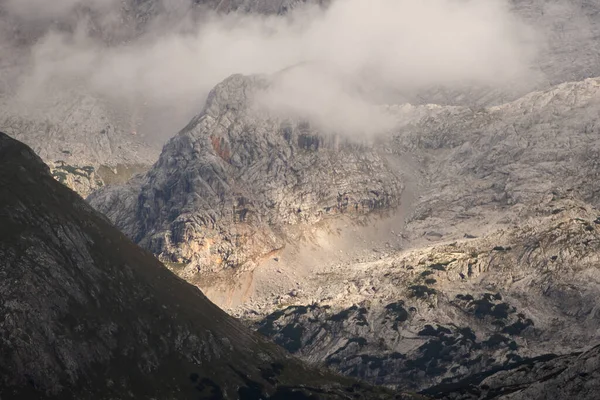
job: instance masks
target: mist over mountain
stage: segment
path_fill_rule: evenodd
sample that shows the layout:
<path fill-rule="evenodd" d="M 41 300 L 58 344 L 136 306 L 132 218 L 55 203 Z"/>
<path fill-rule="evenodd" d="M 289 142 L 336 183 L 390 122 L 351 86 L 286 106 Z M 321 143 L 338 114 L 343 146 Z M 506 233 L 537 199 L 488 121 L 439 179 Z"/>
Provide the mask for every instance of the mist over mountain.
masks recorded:
<path fill-rule="evenodd" d="M 135 396 L 230 398 L 422 398 L 463 399 L 596 398 L 598 382 L 600 219 L 599 203 L 600 1 L 545 0 L 228 0 L 215 1 L 107 0 L 0 0 L 0 128 L 32 148 L 0 136 L 0 163 L 4 163 L 0 233 L 1 271 L 12 284 L 0 292 L 7 360 L 0 368 L 8 373 L 0 396 L 37 394 L 118 398 L 131 391 Z M 123 378 L 122 365 L 127 365 L 133 378 Z M 397 395 L 369 384 L 391 387 Z M 275 345 L 302 359 L 303 365 Z M 55 181 L 76 191 L 86 202 Z"/>
<path fill-rule="evenodd" d="M 473 85 L 507 88 L 519 82 L 529 85 L 536 72 L 532 61 L 544 40 L 503 1 L 454 3 L 446 0 L 426 3 L 386 0 L 372 2 L 349 0 L 323 7 L 311 3 L 287 10 L 285 14 L 270 14 L 257 2 L 245 13 L 215 12 L 215 5 L 208 2 L 197 10 L 194 4 L 184 2 L 157 2 L 69 1 L 50 7 L 27 1 L 8 1 L 3 8 L 6 19 L 49 27 L 29 46 L 22 62 L 12 66 L 19 69 L 15 94 L 20 103 L 34 106 L 55 91 L 80 90 L 108 100 L 116 107 L 138 108 L 143 115 L 153 116 L 140 131 L 163 140 L 182 127 L 200 107 L 212 87 L 233 73 L 251 74 L 272 73 L 291 67 L 297 70 L 289 78 L 285 76 L 266 102 L 270 107 L 311 117 L 316 114 L 326 121 L 341 120 L 343 114 L 353 114 L 388 93 L 407 96 L 437 86 L 455 89 Z M 365 112 L 360 131 L 365 131 L 369 114 Z M 11 35 L 5 50 L 11 50 Z M 330 107 L 334 97 L 337 108 Z M 309 108 L 315 100 L 322 102 Z"/>

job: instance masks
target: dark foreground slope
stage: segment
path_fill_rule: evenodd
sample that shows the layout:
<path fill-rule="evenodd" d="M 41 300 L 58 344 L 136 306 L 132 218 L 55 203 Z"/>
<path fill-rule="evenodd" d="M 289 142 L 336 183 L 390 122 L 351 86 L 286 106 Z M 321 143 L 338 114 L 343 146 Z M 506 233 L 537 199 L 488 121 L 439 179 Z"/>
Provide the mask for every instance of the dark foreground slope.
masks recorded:
<path fill-rule="evenodd" d="M 277 348 L 250 332 L 207 300 L 199 290 L 173 275 L 150 254 L 137 247 L 74 193 L 54 180 L 41 160 L 26 146 L 0 132 L 0 353 L 0 396 L 3 400 L 45 398 L 110 399 L 133 398 L 247 399 L 390 398 L 395 397 L 322 372 L 307 369 Z"/>

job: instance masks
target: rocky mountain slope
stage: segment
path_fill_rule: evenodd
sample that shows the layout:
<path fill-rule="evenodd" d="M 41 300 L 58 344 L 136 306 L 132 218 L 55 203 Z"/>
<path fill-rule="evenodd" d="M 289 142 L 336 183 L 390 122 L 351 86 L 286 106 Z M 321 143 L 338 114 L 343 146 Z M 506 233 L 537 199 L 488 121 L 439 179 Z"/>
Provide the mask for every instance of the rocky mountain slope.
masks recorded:
<path fill-rule="evenodd" d="M 268 78 L 234 76 L 216 87 L 209 97 L 205 110 L 166 146 L 159 161 L 149 173 L 125 186 L 109 188 L 90 197 L 91 203 L 119 224 L 125 233 L 170 262 L 186 265 L 186 275 L 217 260 L 225 267 L 235 267 L 284 247 L 282 239 L 300 237 L 288 228 L 298 225 L 311 226 L 325 217 L 343 212 L 361 215 L 374 210 L 394 210 L 400 203 L 403 187 L 410 183 L 419 198 L 413 202 L 414 214 L 402 236 L 414 245 L 424 241 L 461 238 L 465 233 L 479 234 L 520 221 L 515 213 L 551 195 L 552 190 L 573 189 L 593 206 L 596 190 L 593 179 L 598 173 L 595 161 L 598 143 L 595 137 L 596 113 L 600 90 L 598 79 L 560 85 L 547 91 L 532 93 L 512 103 L 480 110 L 465 107 L 417 106 L 387 106 L 384 111 L 398 121 L 395 130 L 373 142 L 360 142 L 313 130 L 308 122 L 280 118 L 252 108 L 252 94 L 264 90 Z M 262 232 L 252 241 L 244 242 L 248 232 Z"/>
<path fill-rule="evenodd" d="M 598 76 L 598 2 L 513 1 L 513 10 L 531 23 L 546 40 L 535 66 L 544 77 L 530 86 L 543 90 L 526 94 L 521 86 L 506 90 L 483 88 L 435 88 L 405 95 L 419 105 L 384 106 L 381 111 L 398 121 L 395 128 L 373 140 L 357 140 L 320 129 L 313 121 L 277 116 L 252 108 L 252 96 L 269 86 L 270 77 L 235 75 L 215 87 L 201 113 L 165 146 L 157 163 L 145 174 L 94 193 L 88 200 L 136 242 L 154 253 L 179 275 L 205 289 L 211 298 L 302 358 L 372 382 L 410 388 L 438 398 L 542 398 L 557 390 L 562 397 L 594 398 L 596 349 L 585 350 L 597 341 L 598 249 L 598 115 L 600 79 L 566 82 Z M 54 177 L 87 194 L 110 180 L 117 183 L 150 166 L 159 151 L 133 131 L 135 111 L 114 112 L 97 100 L 74 97 L 76 108 L 83 104 L 82 113 L 67 107 L 49 125 L 5 112 L 19 138 L 32 144 L 52 165 Z M 283 13 L 299 2 L 228 1 L 208 5 L 221 11 Z M 149 7 L 147 15 L 161 15 L 159 8 Z M 446 105 L 421 105 L 431 101 Z"/>
<path fill-rule="evenodd" d="M 226 13 L 236 12 L 272 15 L 283 14 L 300 5 L 306 4 L 327 5 L 329 0 L 198 0 L 178 0 L 174 1 L 152 0 L 125 0 L 117 2 L 103 1 L 74 1 L 57 6 L 54 10 L 42 7 L 37 10 L 35 3 L 25 3 L 21 6 L 9 1 L 0 2 L 0 19 L 3 23 L 1 29 L 4 41 L 23 46 L 33 43 L 42 37 L 50 30 L 74 31 L 80 23 L 85 22 L 90 33 L 108 45 L 117 45 L 143 35 L 149 29 L 161 29 L 164 33 L 181 24 L 187 19 L 195 20 L 203 17 L 207 11 Z M 162 27 L 155 26 L 158 19 Z"/>
<path fill-rule="evenodd" d="M 404 398 L 400 393 L 396 395 L 304 366 L 249 330 L 217 308 L 197 289 L 174 276 L 151 255 L 134 245 L 74 193 L 54 180 L 40 158 L 30 148 L 0 133 L 0 250 L 2 283 L 0 287 L 0 345 L 3 356 L 0 362 L 0 397 L 8 399 L 53 398 L 68 399 L 120 399 L 124 398 L 201 399 L 343 399 Z"/>
<path fill-rule="evenodd" d="M 598 211 L 567 194 L 558 193 L 524 216 L 521 227 L 474 239 L 406 252 L 372 264 L 348 266 L 315 277 L 325 288 L 325 298 L 308 307 L 295 307 L 269 316 L 260 331 L 273 336 L 290 350 L 310 354 L 311 350 L 336 349 L 326 360 L 368 378 L 390 382 L 386 368 L 404 372 L 417 384 L 425 375 L 446 377 L 448 366 L 453 374 L 423 393 L 438 398 L 543 398 L 548 395 L 592 399 L 596 392 L 597 349 L 561 357 L 550 354 L 529 359 L 539 348 L 563 350 L 578 342 L 595 340 L 596 322 L 594 300 L 597 296 Z M 54 181 L 39 158 L 30 149 L 3 135 L 0 150 L 2 166 L 2 252 L 4 276 L 2 326 L 5 350 L 2 394 L 11 398 L 29 398 L 43 391 L 47 397 L 118 398 L 126 393 L 167 397 L 226 398 L 231 390 L 246 399 L 265 389 L 275 398 L 289 398 L 291 391 L 309 393 L 315 390 L 297 384 L 326 384 L 325 398 L 349 398 L 329 382 L 333 377 L 308 371 L 298 375 L 298 365 L 212 306 L 200 292 L 174 277 L 146 253 L 133 245 L 70 191 Z M 363 304 L 338 311 L 324 304 L 336 298 L 348 303 L 359 301 Z M 289 365 L 294 365 L 293 377 L 284 373 Z M 235 357 L 235 368 L 227 365 L 228 358 Z M 310 328 L 312 346 L 304 341 Z M 377 397 L 360 391 L 356 396 Z M 266 367 L 256 366 L 257 356 Z M 136 317 L 129 315 L 134 304 Z M 297 294 L 298 302 L 308 301 Z M 122 378 L 124 365 L 128 379 Z"/>
<path fill-rule="evenodd" d="M 252 107 L 254 95 L 264 89 L 269 82 L 267 78 L 236 75 L 219 84 L 210 94 L 203 112 L 165 146 L 159 160 L 146 175 L 129 183 L 125 188 L 114 187 L 93 194 L 88 200 L 116 222 L 124 232 L 165 261 L 183 266 L 182 275 L 190 278 L 199 271 L 208 279 L 207 273 L 251 269 L 262 259 L 282 248 L 287 240 L 296 240 L 302 233 L 295 226 L 312 225 L 332 215 L 344 214 L 366 215 L 374 211 L 390 209 L 398 204 L 402 188 L 401 178 L 393 172 L 385 157 L 366 145 L 356 144 L 344 138 L 324 136 L 306 121 L 274 118 L 266 114 L 257 114 Z"/>
<path fill-rule="evenodd" d="M 445 239 L 472 232 L 460 232 L 460 229 L 490 229 L 497 223 L 503 225 L 520 223 L 513 213 L 524 207 L 534 204 L 551 195 L 552 191 L 572 189 L 585 201 L 597 207 L 597 186 L 595 179 L 599 172 L 595 157 L 600 145 L 597 139 L 598 118 L 595 111 L 600 101 L 600 79 L 589 79 L 584 81 L 562 84 L 546 91 L 531 93 L 512 103 L 485 109 L 449 108 L 431 118 L 424 118 L 417 123 L 401 129 L 394 139 L 398 154 L 410 154 L 422 167 L 424 181 L 417 210 L 411 225 L 415 237 L 429 230 L 435 230 Z M 472 226 L 474 221 L 480 221 L 479 226 Z M 459 228 L 462 220 L 467 226 Z"/>
<path fill-rule="evenodd" d="M 411 385 L 415 389 L 425 389 L 433 382 L 448 385 L 489 369 L 507 369 L 528 359 L 548 353 L 563 354 L 586 348 L 591 343 L 599 342 L 596 300 L 600 286 L 598 268 L 600 211 L 571 198 L 569 194 L 557 195 L 535 208 L 521 214 L 519 227 L 508 227 L 480 238 L 468 239 L 400 252 L 376 261 L 331 265 L 318 271 L 291 295 L 281 299 L 279 309 L 257 323 L 258 330 L 292 352 L 314 362 L 321 362 L 348 375 L 357 376 L 382 384 Z"/>
<path fill-rule="evenodd" d="M 596 383 L 598 372 L 598 347 L 596 346 L 587 351 L 560 356 L 549 354 L 515 363 L 510 369 L 499 369 L 476 375 L 456 384 L 441 385 L 424 391 L 430 398 L 443 399 L 504 399 L 508 400 L 545 399 L 595 399 L 597 395 Z"/>
<path fill-rule="evenodd" d="M 593 300 L 597 286 L 595 265 L 599 249 L 595 236 L 597 217 L 597 153 L 596 111 L 600 93 L 597 78 L 586 81 L 561 85 L 549 91 L 533 93 L 513 103 L 478 111 L 462 108 L 453 108 L 400 129 L 394 136 L 397 155 L 413 157 L 420 168 L 419 188 L 413 215 L 404 227 L 398 225 L 395 232 L 402 232 L 405 247 L 417 249 L 399 253 L 390 260 L 355 264 L 351 260 L 334 264 L 336 273 L 330 278 L 328 267 L 317 271 L 324 274 L 305 287 L 301 284 L 295 297 L 285 296 L 282 301 L 305 306 L 313 304 L 331 306 L 333 315 L 354 304 L 370 301 L 379 294 L 390 295 L 380 277 L 387 275 L 393 278 L 399 270 L 406 276 L 396 277 L 391 286 L 400 292 L 385 301 L 374 314 L 370 311 L 357 321 L 383 320 L 389 311 L 385 307 L 399 301 L 410 307 L 410 298 L 434 298 L 434 310 L 444 310 L 442 298 L 446 298 L 452 310 L 477 308 L 480 301 L 503 302 L 520 285 L 518 297 L 530 306 L 541 307 L 530 314 L 520 312 L 518 304 L 510 304 L 522 317 L 500 321 L 488 320 L 486 333 L 477 331 L 477 319 L 463 324 L 484 340 L 516 323 L 525 330 L 529 318 L 537 332 L 520 355 L 539 354 L 551 348 L 559 353 L 585 347 L 596 335 L 597 326 Z M 457 322 L 453 310 L 450 318 L 433 317 L 429 312 L 411 329 L 415 335 L 427 325 L 441 324 L 452 331 L 446 324 Z M 483 269 L 494 274 L 462 293 L 454 293 L 458 282 L 471 282 Z M 374 281 L 367 275 L 360 275 L 350 284 L 347 280 L 352 269 L 373 271 L 379 278 Z M 370 324 L 360 329 L 371 334 L 362 337 L 375 346 L 379 338 Z M 440 273 L 446 280 L 452 293 L 439 293 Z M 292 319 L 275 313 L 284 328 L 297 317 L 292 311 Z M 446 271 L 453 266 L 459 267 L 458 276 L 448 276 Z M 483 267 L 479 266 L 480 254 L 488 254 Z M 470 254 L 464 265 L 460 263 L 460 254 Z M 542 328 L 536 318 L 546 319 L 547 327 Z M 311 359 L 327 360 L 331 354 L 316 356 Z M 543 268 L 527 271 L 531 262 Z M 543 331 L 555 336 L 547 343 Z M 394 333 L 388 340 L 399 340 L 401 334 Z M 328 291 L 313 296 L 318 288 Z M 340 287 L 332 287 L 334 281 L 342 282 Z M 314 329 L 307 328 L 306 335 L 314 334 Z M 571 316 L 579 316 L 577 320 L 569 322 Z M 535 295 L 536 291 L 545 294 L 539 298 Z M 414 264 L 424 264 L 422 271 Z M 430 248 L 436 242 L 444 244 Z M 360 315 L 356 307 L 352 314 Z M 304 294 L 310 298 L 299 300 Z M 368 369 L 359 374 L 369 374 Z"/>
<path fill-rule="evenodd" d="M 597 110 L 600 92 L 597 78 L 563 85 L 545 92 L 533 93 L 510 104 L 479 110 L 453 107 L 399 129 L 392 139 L 398 156 L 412 158 L 419 166 L 419 187 L 413 215 L 404 226 L 395 226 L 396 232 L 402 232 L 406 251 L 383 250 L 390 255 L 381 257 L 381 251 L 359 261 L 355 259 L 316 267 L 290 292 L 281 291 L 269 301 L 257 299 L 241 314 L 251 316 L 258 310 L 280 308 L 258 323 L 257 328 L 291 350 L 314 362 L 323 362 L 341 371 L 381 383 L 410 382 L 422 390 L 433 381 L 449 387 L 469 375 L 488 369 L 520 368 L 525 360 L 548 353 L 563 354 L 581 350 L 598 340 L 598 322 L 595 298 L 598 294 L 599 219 L 597 189 Z M 528 398 L 534 391 L 522 391 L 524 383 L 537 380 L 527 374 L 515 379 L 515 371 L 493 379 L 497 387 L 514 385 L 515 398 Z M 513 389 L 499 389 L 492 395 L 480 391 L 481 398 L 493 398 Z M 582 390 L 582 398 L 595 396 L 575 385 L 568 390 Z M 290 261 L 281 258 L 279 269 Z M 525 379 L 519 384 L 503 380 Z"/>
<path fill-rule="evenodd" d="M 263 78 L 233 76 L 214 90 L 204 112 L 166 146 L 160 160 L 149 173 L 123 187 L 108 188 L 92 196 L 89 200 L 139 242 L 171 261 L 173 270 L 206 288 L 214 284 L 214 276 L 202 269 L 202 260 L 211 266 L 218 257 L 227 260 L 251 259 L 255 250 L 266 256 L 254 273 L 245 304 L 233 312 L 256 321 L 258 330 L 303 358 L 370 381 L 424 390 L 433 384 L 451 384 L 491 369 L 509 369 L 537 356 L 577 352 L 599 339 L 594 299 L 598 294 L 598 218 L 596 189 L 597 115 L 600 87 L 598 79 L 559 85 L 547 91 L 532 93 L 512 103 L 478 110 L 464 107 L 420 106 L 388 106 L 384 111 L 398 119 L 397 129 L 373 143 L 348 144 L 331 153 L 333 136 L 314 132 L 306 142 L 294 124 L 247 108 L 247 94 L 259 89 Z M 297 258 L 332 218 L 315 218 L 325 205 L 349 223 L 337 233 L 342 236 L 361 228 L 352 214 L 360 214 L 361 195 L 375 193 L 390 198 L 379 211 L 413 210 L 407 219 L 387 226 L 380 243 L 357 240 L 350 249 L 319 249 L 317 259 L 303 274 Z M 310 163 L 302 169 L 309 188 L 328 187 L 334 190 L 311 197 L 314 203 L 286 205 L 293 188 L 304 194 L 307 189 L 287 180 L 290 173 L 299 174 L 294 164 L 309 154 Z M 247 248 L 226 236 L 248 228 L 282 235 L 286 247 L 271 255 L 279 242 L 253 241 Z M 247 220 L 237 220 L 239 176 L 243 185 Z M 344 160 L 331 175 L 318 163 L 340 155 Z M 337 193 L 345 195 L 341 188 L 352 188 L 347 209 L 336 209 Z M 223 277 L 234 263 L 212 270 Z M 311 217 L 289 218 L 297 208 Z M 354 148 L 361 151 L 363 162 L 348 150 Z M 264 151 L 276 142 L 278 151 Z M 199 279 L 192 275 L 200 264 Z M 403 197 L 409 187 L 413 198 Z M 242 276 L 235 273 L 229 284 Z M 343 184 L 351 174 L 353 182 Z"/>
<path fill-rule="evenodd" d="M 49 165 L 55 178 L 78 192 L 81 196 L 87 196 L 94 190 L 106 184 L 124 182 L 137 172 L 145 171 L 157 158 L 159 151 L 158 147 L 147 143 L 143 137 L 135 134 L 135 128 L 126 112 L 116 112 L 110 104 L 92 96 L 82 94 L 74 91 L 71 96 L 58 95 L 44 103 L 25 110 L 17 103 L 11 102 L 0 110 L 0 117 L 3 129 L 17 139 L 29 143 L 32 147 Z"/>

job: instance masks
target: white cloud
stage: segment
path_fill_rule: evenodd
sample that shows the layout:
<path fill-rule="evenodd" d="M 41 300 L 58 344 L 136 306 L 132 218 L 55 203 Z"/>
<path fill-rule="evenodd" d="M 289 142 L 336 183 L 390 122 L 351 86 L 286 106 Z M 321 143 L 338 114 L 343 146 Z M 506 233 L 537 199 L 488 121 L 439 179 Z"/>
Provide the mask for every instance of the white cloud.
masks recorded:
<path fill-rule="evenodd" d="M 276 84 L 261 101 L 277 111 L 308 116 L 320 121 L 330 129 L 365 131 L 380 115 L 374 115 L 365 92 L 375 95 L 378 91 L 413 92 L 438 85 L 454 88 L 470 85 L 480 85 L 498 88 L 522 83 L 532 78 L 531 66 L 539 41 L 533 30 L 513 15 L 505 0 L 335 0 L 329 8 L 307 7 L 298 9 L 286 16 L 233 15 L 212 15 L 190 31 L 172 31 L 155 36 L 151 32 L 131 43 L 108 48 L 91 39 L 80 30 L 75 34 L 50 34 L 34 47 L 31 67 L 21 89 L 22 99 L 37 98 L 47 84 L 62 85 L 77 84 L 115 101 L 144 102 L 152 109 L 161 110 L 163 136 L 171 136 L 176 128 L 185 125 L 185 119 L 198 112 L 207 93 L 215 84 L 232 74 L 274 73 L 291 66 L 295 67 L 280 75 Z M 50 3 L 42 0 L 9 0 L 18 13 L 36 13 L 34 5 Z M 54 11 L 67 10 L 77 5 L 78 0 L 62 0 Z M 113 0 L 96 0 L 103 8 Z"/>

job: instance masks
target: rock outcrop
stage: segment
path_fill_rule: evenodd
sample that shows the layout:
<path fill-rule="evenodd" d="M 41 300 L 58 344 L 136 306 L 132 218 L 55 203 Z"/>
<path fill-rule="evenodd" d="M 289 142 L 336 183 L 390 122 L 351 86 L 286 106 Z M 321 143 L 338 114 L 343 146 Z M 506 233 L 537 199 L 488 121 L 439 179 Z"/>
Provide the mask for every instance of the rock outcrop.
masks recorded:
<path fill-rule="evenodd" d="M 128 398 L 195 399 L 371 399 L 404 398 L 400 393 L 396 395 L 304 366 L 270 343 L 252 333 L 208 301 L 199 290 L 173 275 L 150 254 L 136 246 L 76 194 L 54 180 L 43 163 L 30 148 L 0 133 L 0 277 L 0 348 L 3 355 L 0 361 L 0 396 L 7 399 L 57 398 L 64 399 L 105 399 Z"/>
<path fill-rule="evenodd" d="M 401 178 L 392 171 L 383 151 L 320 132 L 305 121 L 277 118 L 253 108 L 253 96 L 268 84 L 268 78 L 236 75 L 219 84 L 210 94 L 203 112 L 165 146 L 159 160 L 147 174 L 122 188 L 116 187 L 97 192 L 88 199 L 91 203 L 117 223 L 124 232 L 165 261 L 185 265 L 184 276 L 189 277 L 197 271 L 219 272 L 228 269 L 251 268 L 262 258 L 284 247 L 287 240 L 292 240 L 303 233 L 295 227 L 309 226 L 337 214 L 365 215 L 379 210 L 386 211 L 397 205 L 402 191 Z"/>
<path fill-rule="evenodd" d="M 433 383 L 451 384 L 491 369 L 506 369 L 527 359 L 548 353 L 563 354 L 579 351 L 600 340 L 598 329 L 600 323 L 594 299 L 600 294 L 598 262 L 600 258 L 600 211 L 566 196 L 549 200 L 534 211 L 522 214 L 520 226 L 506 229 L 482 237 L 410 250 L 380 260 L 351 265 L 343 264 L 324 268 L 287 299 L 289 307 L 273 312 L 257 324 L 257 329 L 293 353 L 313 362 L 321 362 L 343 373 L 382 384 L 411 385 L 413 389 L 425 389 Z"/>
<path fill-rule="evenodd" d="M 322 362 L 346 374 L 360 376 L 373 382 L 403 385 L 408 382 L 421 391 L 435 382 L 446 388 L 488 370 L 515 370 L 505 379 L 513 379 L 525 361 L 548 354 L 580 352 L 599 340 L 596 301 L 600 279 L 598 263 L 600 257 L 597 164 L 598 139 L 596 111 L 600 94 L 598 78 L 561 85 L 549 91 L 533 93 L 512 103 L 477 111 L 459 107 L 436 109 L 435 117 L 424 117 L 399 129 L 391 146 L 399 155 L 411 155 L 421 175 L 414 213 L 401 231 L 405 241 L 405 249 L 382 258 L 335 263 L 312 271 L 292 292 L 261 300 L 262 306 L 275 311 L 258 323 L 257 329 L 311 362 Z M 528 375 L 514 389 L 520 393 L 506 398 L 527 398 L 528 384 L 538 379 Z M 255 319 L 257 307 L 251 306 L 241 314 Z M 511 386 L 500 376 L 495 384 Z M 493 396 L 509 393 L 507 387 Z M 582 398 L 592 395 L 583 389 Z"/>
<path fill-rule="evenodd" d="M 424 392 L 428 397 L 435 399 L 453 399 L 472 400 L 479 399 L 532 400 L 551 399 L 576 399 L 591 400 L 597 398 L 597 389 L 599 353 L 599 348 L 596 346 L 584 352 L 577 352 L 562 356 L 550 354 L 521 361 L 506 369 L 501 368 L 478 374 L 458 383 L 441 385 L 429 389 Z"/>

